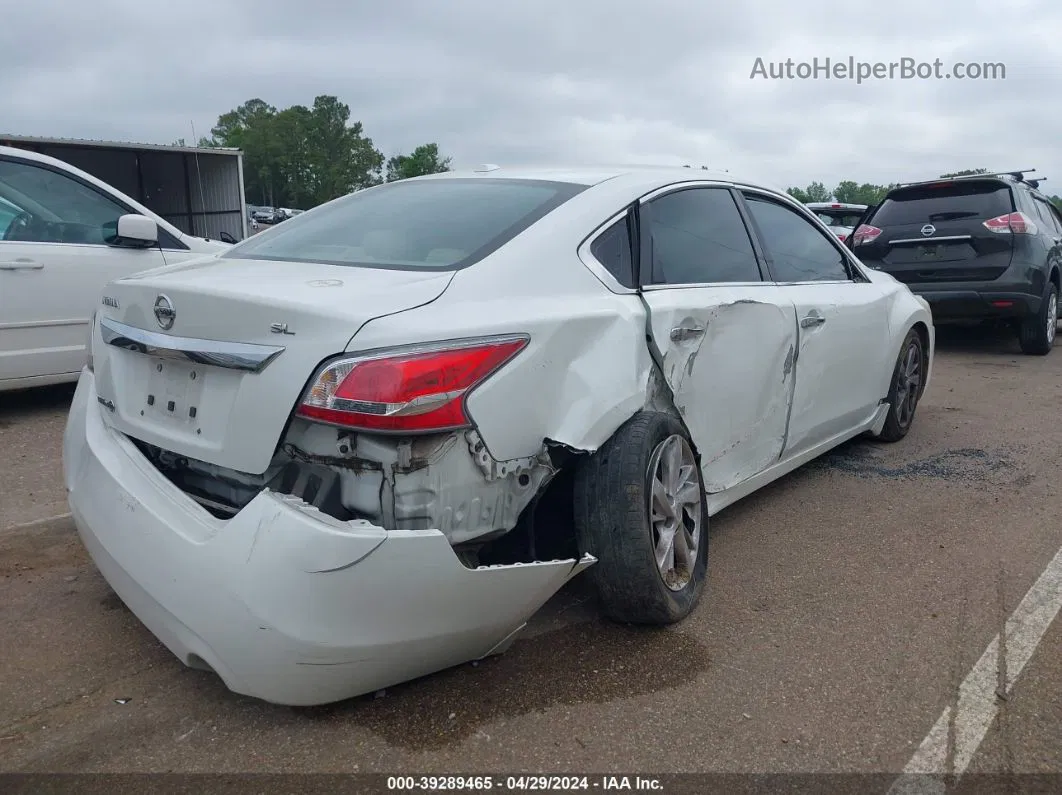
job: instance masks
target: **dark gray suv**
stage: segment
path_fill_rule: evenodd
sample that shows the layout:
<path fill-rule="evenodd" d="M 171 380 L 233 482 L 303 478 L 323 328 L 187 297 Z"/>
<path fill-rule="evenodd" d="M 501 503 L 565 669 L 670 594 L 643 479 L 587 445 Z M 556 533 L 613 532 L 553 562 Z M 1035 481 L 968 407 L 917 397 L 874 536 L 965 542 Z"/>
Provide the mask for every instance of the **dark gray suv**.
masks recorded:
<path fill-rule="evenodd" d="M 1062 280 L 1062 214 L 1038 189 L 1038 182 L 1017 172 L 937 180 L 904 185 L 891 190 L 882 202 L 868 212 L 850 238 L 850 249 L 869 267 L 889 273 L 931 304 L 935 325 L 959 322 L 1005 320 L 1013 325 L 1025 354 L 1046 355 L 1053 346 Z"/>

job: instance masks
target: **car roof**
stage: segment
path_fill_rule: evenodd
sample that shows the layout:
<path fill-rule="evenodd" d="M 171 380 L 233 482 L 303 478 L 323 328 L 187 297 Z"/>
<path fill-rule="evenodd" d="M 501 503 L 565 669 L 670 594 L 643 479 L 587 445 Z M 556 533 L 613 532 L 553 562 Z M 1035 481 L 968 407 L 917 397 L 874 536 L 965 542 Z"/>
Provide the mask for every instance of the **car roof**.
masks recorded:
<path fill-rule="evenodd" d="M 411 180 L 431 180 L 465 178 L 531 180 L 543 180 L 575 184 L 590 187 L 611 181 L 642 185 L 655 184 L 663 186 L 686 181 L 707 181 L 760 188 L 793 200 L 782 188 L 767 180 L 747 174 L 736 174 L 729 171 L 671 166 L 647 165 L 603 166 L 545 166 L 515 167 L 487 166 L 474 169 L 456 170 L 411 178 Z"/>

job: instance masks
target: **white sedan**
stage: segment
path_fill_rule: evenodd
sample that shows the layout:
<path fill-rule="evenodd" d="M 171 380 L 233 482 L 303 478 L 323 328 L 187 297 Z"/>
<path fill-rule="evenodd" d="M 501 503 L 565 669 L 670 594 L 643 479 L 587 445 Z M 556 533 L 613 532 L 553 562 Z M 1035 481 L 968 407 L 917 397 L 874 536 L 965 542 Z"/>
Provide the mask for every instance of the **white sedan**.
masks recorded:
<path fill-rule="evenodd" d="M 63 161 L 25 150 L 0 146 L 0 391 L 76 381 L 86 360 L 89 322 L 104 286 L 115 278 L 227 249 L 229 245 L 188 235 L 111 186 Z"/>
<path fill-rule="evenodd" d="M 621 621 L 666 625 L 688 615 L 705 583 L 709 516 L 852 437 L 866 433 L 891 442 L 907 434 L 931 372 L 935 332 L 928 305 L 887 274 L 866 269 L 810 211 L 780 191 L 724 174 L 650 169 L 518 172 L 488 167 L 389 183 L 337 199 L 204 260 L 115 281 L 104 292 L 93 332 L 92 359 L 79 382 L 64 438 L 64 470 L 74 520 L 98 568 L 133 612 L 187 665 L 215 671 L 233 691 L 291 706 L 333 702 L 505 650 L 535 611 L 569 579 L 588 568 L 606 615 Z"/>

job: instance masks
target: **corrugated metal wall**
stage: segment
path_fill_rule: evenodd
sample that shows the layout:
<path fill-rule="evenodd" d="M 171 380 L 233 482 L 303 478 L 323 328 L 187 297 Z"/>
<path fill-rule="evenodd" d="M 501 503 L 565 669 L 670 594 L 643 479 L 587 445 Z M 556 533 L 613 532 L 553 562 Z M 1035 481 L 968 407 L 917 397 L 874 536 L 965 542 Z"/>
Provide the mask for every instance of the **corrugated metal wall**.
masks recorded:
<path fill-rule="evenodd" d="M 243 217 L 239 157 L 231 154 L 193 153 L 178 151 L 128 149 L 113 147 L 14 140 L 5 143 L 60 159 L 95 176 L 143 204 L 184 232 L 198 236 L 218 239 L 224 231 L 240 241 L 244 236 L 246 227 Z"/>

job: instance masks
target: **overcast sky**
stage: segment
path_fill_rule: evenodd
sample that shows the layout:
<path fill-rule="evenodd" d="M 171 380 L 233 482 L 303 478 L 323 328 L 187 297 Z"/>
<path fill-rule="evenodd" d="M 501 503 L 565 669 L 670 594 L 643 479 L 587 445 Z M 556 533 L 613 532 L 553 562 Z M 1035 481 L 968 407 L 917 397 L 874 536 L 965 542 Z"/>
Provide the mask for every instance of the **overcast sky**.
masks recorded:
<path fill-rule="evenodd" d="M 279 107 L 311 103 L 316 94 L 336 94 L 387 156 L 434 140 L 457 164 L 627 163 L 698 164 L 756 174 L 784 186 L 822 179 L 830 188 L 842 179 L 881 182 L 917 179 L 967 167 L 1038 168 L 1048 193 L 1062 193 L 1062 2 L 1055 0 L 893 0 L 877 4 L 775 0 L 651 0 L 371 0 L 256 0 L 184 0 L 174 4 L 151 0 L 36 0 L 5 4 L 0 27 L 0 133 L 160 142 L 207 134 L 218 115 L 255 96 Z M 1003 63 L 1006 79 L 783 79 L 750 78 L 756 62 L 848 60 L 941 62 L 944 74 L 957 62 Z"/>

